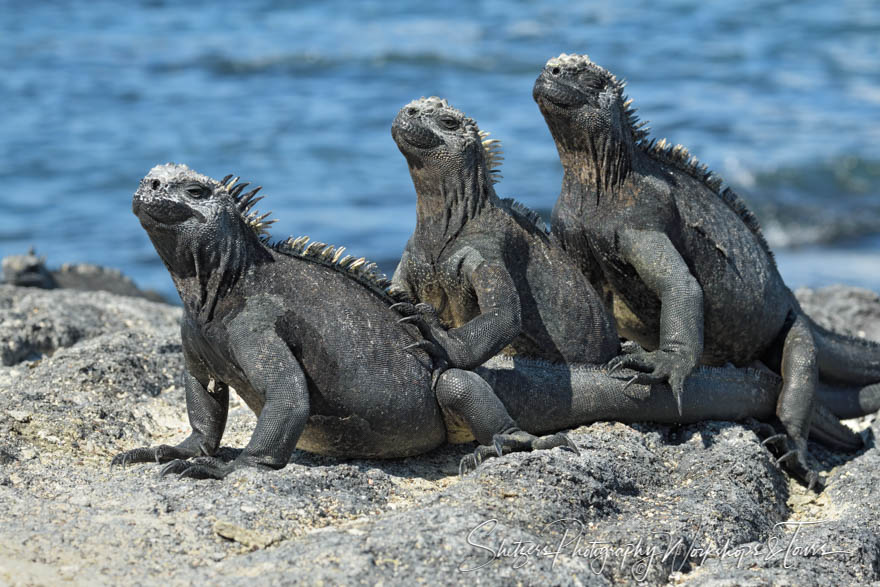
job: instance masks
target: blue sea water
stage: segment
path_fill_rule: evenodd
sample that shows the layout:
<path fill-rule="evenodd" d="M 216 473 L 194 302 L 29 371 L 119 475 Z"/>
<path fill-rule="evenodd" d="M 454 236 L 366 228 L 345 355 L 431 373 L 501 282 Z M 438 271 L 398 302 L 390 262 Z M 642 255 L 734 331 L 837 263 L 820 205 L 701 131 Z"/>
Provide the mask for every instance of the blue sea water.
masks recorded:
<path fill-rule="evenodd" d="M 0 256 L 24 252 L 31 244 L 53 264 L 87 262 L 119 267 L 142 285 L 174 295 L 170 279 L 129 207 L 138 180 L 155 164 L 176 160 L 217 178 L 231 172 L 264 186 L 264 208 L 274 210 L 276 236 L 307 234 L 378 261 L 390 273 L 414 225 L 414 193 L 404 160 L 389 136 L 390 123 L 400 106 L 421 95 L 443 95 L 504 143 L 506 159 L 498 194 L 516 197 L 547 216 L 558 192 L 561 174 L 552 140 L 531 97 L 531 87 L 545 60 L 562 52 L 582 52 L 629 81 L 628 92 L 656 135 L 684 144 L 743 195 L 760 217 L 786 280 L 793 286 L 844 282 L 880 290 L 880 5 L 872 1 L 804 2 L 744 0 L 724 3 L 693 0 L 572 3 L 450 0 L 442 3 L 322 2 L 16 2 L 0 0 Z"/>

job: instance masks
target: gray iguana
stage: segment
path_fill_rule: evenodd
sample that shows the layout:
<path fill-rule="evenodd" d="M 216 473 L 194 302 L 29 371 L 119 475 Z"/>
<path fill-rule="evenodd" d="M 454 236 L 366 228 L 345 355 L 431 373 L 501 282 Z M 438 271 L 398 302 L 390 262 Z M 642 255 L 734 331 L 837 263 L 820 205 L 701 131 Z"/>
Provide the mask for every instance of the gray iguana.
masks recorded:
<path fill-rule="evenodd" d="M 553 211 L 552 232 L 600 290 L 612 293 L 614 313 L 620 333 L 648 350 L 616 358 L 614 365 L 639 370 L 638 382 L 669 382 L 684 411 L 683 385 L 697 363 L 745 365 L 758 358 L 783 376 L 784 383 L 776 412 L 794 446 L 784 437 L 775 438 L 790 448 L 783 459 L 795 459 L 806 468 L 806 441 L 818 377 L 840 384 L 865 385 L 880 381 L 880 345 L 824 331 L 805 315 L 779 275 L 773 257 L 756 220 L 737 195 L 679 145 L 650 140 L 616 77 L 584 56 L 564 54 L 549 60 L 535 83 L 533 93 L 555 141 L 564 172 L 561 192 Z"/>
<path fill-rule="evenodd" d="M 456 436 L 463 426 L 482 446 L 461 461 L 466 471 L 484 458 L 501 452 L 570 446 L 564 434 L 535 436 L 518 428 L 517 418 L 526 423 L 524 428 L 537 435 L 600 419 L 683 421 L 769 416 L 780 388 L 777 376 L 749 369 L 699 369 L 687 383 L 686 418 L 680 418 L 666 386 L 637 387 L 640 396 L 621 393 L 627 381 L 610 376 L 600 367 L 552 364 L 520 357 L 495 359 L 473 371 L 439 368 L 422 348 L 403 349 L 423 339 L 415 325 L 398 323 L 401 315 L 390 307 L 402 298 L 391 296 L 389 281 L 374 273 L 372 264 L 343 255 L 342 249 L 300 238 L 269 243 L 267 215 L 253 212 L 257 190 L 242 194 L 246 185 L 228 177 L 219 182 L 177 164 L 157 165 L 142 181 L 133 198 L 133 209 L 172 276 L 184 306 L 181 331 L 185 363 L 186 402 L 193 433 L 179 444 L 137 448 L 116 455 L 112 463 L 165 462 L 162 472 L 197 478 L 221 478 L 241 466 L 278 469 L 287 465 L 295 447 L 327 455 L 351 457 L 399 457 L 425 452 Z M 226 424 L 230 385 L 259 417 L 251 439 L 238 458 L 228 463 L 215 458 Z M 854 448 L 860 439 L 824 411 L 813 424 L 820 439 L 840 448 Z M 849 403 L 860 401 L 857 389 L 835 394 Z"/>
<path fill-rule="evenodd" d="M 415 100 L 401 109 L 390 127 L 393 138 L 405 157 L 417 193 L 416 225 L 392 280 L 394 286 L 419 302 L 418 306 L 401 305 L 427 338 L 421 345 L 456 368 L 474 368 L 506 347 L 510 353 L 572 364 L 602 364 L 619 354 L 619 340 L 612 319 L 588 280 L 560 247 L 553 244 L 540 216 L 511 199 L 500 200 L 493 188 L 500 158 L 499 143 L 478 129 L 476 122 L 438 97 Z"/>
<path fill-rule="evenodd" d="M 45 256 L 37 256 L 32 247 L 27 254 L 6 256 L 2 260 L 3 282 L 13 285 L 46 289 L 60 288 L 93 291 L 105 291 L 119 295 L 145 298 L 155 302 L 168 303 L 162 295 L 152 290 L 142 290 L 128 277 L 122 274 L 119 270 L 90 264 L 65 264 L 56 270 L 47 269 Z"/>

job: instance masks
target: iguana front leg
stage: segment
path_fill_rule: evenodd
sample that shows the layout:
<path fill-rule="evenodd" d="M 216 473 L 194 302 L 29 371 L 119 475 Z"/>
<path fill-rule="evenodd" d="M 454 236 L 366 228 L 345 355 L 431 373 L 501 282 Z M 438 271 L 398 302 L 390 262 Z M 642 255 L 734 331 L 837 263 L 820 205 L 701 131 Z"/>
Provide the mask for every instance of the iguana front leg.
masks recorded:
<path fill-rule="evenodd" d="M 307 382 L 303 371 L 285 342 L 275 333 L 274 328 L 267 329 L 263 323 L 257 322 L 248 327 L 241 324 L 248 321 L 246 316 L 230 330 L 233 353 L 252 390 L 266 398 L 251 439 L 241 454 L 233 461 L 224 463 L 216 459 L 198 459 L 192 462 L 172 461 L 163 470 L 163 474 L 178 473 L 184 477 L 221 479 L 234 470 L 244 467 L 254 467 L 266 469 L 281 469 L 288 463 L 309 416 L 309 402 Z"/>
<path fill-rule="evenodd" d="M 401 322 L 413 322 L 426 339 L 415 344 L 449 366 L 464 369 L 471 369 L 482 364 L 511 342 L 521 331 L 521 307 L 518 293 L 512 278 L 502 265 L 480 261 L 467 277 L 479 303 L 480 314 L 459 327 L 446 330 L 441 323 L 433 307 L 425 303 L 414 305 L 397 303 L 394 308 L 407 315 Z"/>
<path fill-rule="evenodd" d="M 187 368 L 185 375 L 186 405 L 192 432 L 189 437 L 176 446 L 165 445 L 138 448 L 115 455 L 110 466 L 144 462 L 164 463 L 176 459 L 186 459 L 198 456 L 212 456 L 218 448 L 224 431 L 228 412 L 228 386 L 224 383 L 214 381 L 213 391 L 209 392 L 206 386 Z"/>
<path fill-rule="evenodd" d="M 619 234 L 621 253 L 625 261 L 634 267 L 639 276 L 649 289 L 659 297 L 661 304 L 660 327 L 660 346 L 656 351 L 648 352 L 643 351 L 619 356 L 610 362 L 611 372 L 624 366 L 640 372 L 632 381 L 644 384 L 668 382 L 676 399 L 678 410 L 681 415 L 684 381 L 698 363 L 703 351 L 703 293 L 701 287 L 683 259 L 667 236 L 660 231 L 626 230 Z"/>

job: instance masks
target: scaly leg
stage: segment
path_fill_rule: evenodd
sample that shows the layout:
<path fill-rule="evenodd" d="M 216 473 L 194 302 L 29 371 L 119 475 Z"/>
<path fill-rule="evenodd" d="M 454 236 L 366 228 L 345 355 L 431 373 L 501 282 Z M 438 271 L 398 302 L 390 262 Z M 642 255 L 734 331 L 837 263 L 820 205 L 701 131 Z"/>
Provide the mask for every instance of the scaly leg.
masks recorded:
<path fill-rule="evenodd" d="M 538 437 L 521 430 L 510 416 L 506 409 L 489 384 L 474 372 L 457 369 L 449 369 L 440 376 L 435 387 L 438 402 L 443 410 L 464 420 L 468 425 L 480 445 L 473 454 L 462 458 L 459 469 L 461 475 L 475 469 L 483 460 L 512 452 L 554 448 L 558 446 L 577 452 L 576 445 L 562 433 Z"/>
<path fill-rule="evenodd" d="M 806 482 L 811 490 L 820 480 L 819 474 L 808 465 L 807 437 L 809 432 L 818 378 L 818 371 L 815 345 L 808 322 L 804 316 L 798 315 L 785 337 L 782 354 L 781 369 L 783 384 L 777 403 L 776 413 L 794 446 L 778 459 L 778 463 L 785 463 L 792 472 Z M 774 440 L 773 436 L 764 443 Z"/>

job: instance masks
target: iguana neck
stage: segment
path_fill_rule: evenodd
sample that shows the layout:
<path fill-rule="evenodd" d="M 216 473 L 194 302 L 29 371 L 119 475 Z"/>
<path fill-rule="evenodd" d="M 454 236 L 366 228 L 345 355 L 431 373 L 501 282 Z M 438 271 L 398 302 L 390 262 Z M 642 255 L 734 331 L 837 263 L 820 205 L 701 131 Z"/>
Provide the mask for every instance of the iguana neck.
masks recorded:
<path fill-rule="evenodd" d="M 256 236 L 249 231 L 245 237 L 228 234 L 218 237 L 215 245 L 211 247 L 199 247 L 193 252 L 182 253 L 177 259 L 184 258 L 183 262 L 170 263 L 165 261 L 186 310 L 189 314 L 198 318 L 199 322 L 206 323 L 213 319 L 217 304 L 254 265 L 272 259 L 271 255 L 259 241 Z"/>
<path fill-rule="evenodd" d="M 632 170 L 635 149 L 631 141 L 623 140 L 610 134 L 601 134 L 583 133 L 575 149 L 556 143 L 565 174 L 563 185 L 567 183 L 579 183 L 585 192 L 594 194 L 599 201 L 606 197 L 613 197 L 625 181 Z"/>
<path fill-rule="evenodd" d="M 484 167 L 480 165 L 462 170 L 458 173 L 433 173 L 424 167 L 410 169 L 417 195 L 417 216 L 415 233 L 416 239 L 427 252 L 436 260 L 461 231 L 468 222 L 477 217 L 489 206 L 498 200 Z"/>

